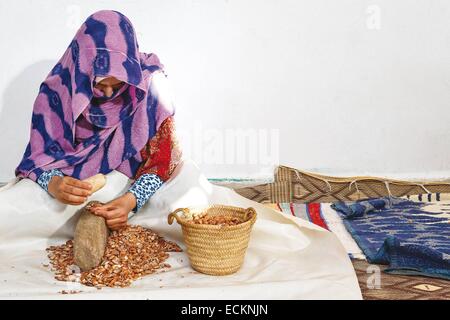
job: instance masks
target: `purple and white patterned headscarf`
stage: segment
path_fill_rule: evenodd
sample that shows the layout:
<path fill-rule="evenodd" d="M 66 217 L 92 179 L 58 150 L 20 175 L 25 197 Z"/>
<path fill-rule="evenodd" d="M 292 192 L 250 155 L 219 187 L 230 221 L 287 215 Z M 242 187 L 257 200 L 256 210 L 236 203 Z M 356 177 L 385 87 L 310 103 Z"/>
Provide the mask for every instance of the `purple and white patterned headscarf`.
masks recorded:
<path fill-rule="evenodd" d="M 38 95 L 34 103 L 30 139 L 22 160 L 16 170 L 16 176 L 29 178 L 35 181 L 44 170 L 59 169 L 65 174 L 80 179 L 84 179 L 98 173 L 108 173 L 117 170 L 132 178 L 142 161 L 140 151 L 155 134 L 162 122 L 168 117 L 174 114 L 174 106 L 152 90 L 152 79 L 163 66 L 155 54 L 140 53 L 134 29 L 128 19 L 120 12 L 105 10 L 93 13 L 81 27 L 65 53 L 41 85 Z M 121 88 L 116 90 L 111 98 L 104 98 L 94 87 L 95 77 L 114 77 L 126 83 Z"/>

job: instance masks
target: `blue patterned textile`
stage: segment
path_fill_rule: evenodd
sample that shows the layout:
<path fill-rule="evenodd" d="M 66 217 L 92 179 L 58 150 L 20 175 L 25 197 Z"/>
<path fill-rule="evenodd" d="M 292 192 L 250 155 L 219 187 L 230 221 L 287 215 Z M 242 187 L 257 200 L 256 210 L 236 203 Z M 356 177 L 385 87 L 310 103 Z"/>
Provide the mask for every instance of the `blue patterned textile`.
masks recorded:
<path fill-rule="evenodd" d="M 48 185 L 51 179 L 55 176 L 59 176 L 64 177 L 64 174 L 58 169 L 51 169 L 53 170 L 45 171 L 40 174 L 39 178 L 38 178 L 37 182 L 44 190 L 48 192 Z"/>
<path fill-rule="evenodd" d="M 445 204 L 435 204 L 443 209 L 439 212 L 428 209 L 429 203 L 414 202 L 409 200 L 397 198 L 381 198 L 347 203 L 340 202 L 332 205 L 333 209 L 340 213 L 344 219 L 344 224 L 364 253 L 370 263 L 388 264 L 389 268 L 385 272 L 400 274 L 421 275 L 446 279 L 450 279 L 450 218 Z"/>
<path fill-rule="evenodd" d="M 128 192 L 132 193 L 136 198 L 136 202 L 137 202 L 136 206 L 133 211 L 135 213 L 142 208 L 142 207 L 155 192 L 163 185 L 163 181 L 155 174 L 143 174 L 136 180 L 128 190 Z"/>

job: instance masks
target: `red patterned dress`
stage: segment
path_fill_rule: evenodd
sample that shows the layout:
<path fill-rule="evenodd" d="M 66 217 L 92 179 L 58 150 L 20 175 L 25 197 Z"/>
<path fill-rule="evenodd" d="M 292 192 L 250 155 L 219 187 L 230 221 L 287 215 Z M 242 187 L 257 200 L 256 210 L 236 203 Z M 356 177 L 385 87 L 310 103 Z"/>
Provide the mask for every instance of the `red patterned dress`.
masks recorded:
<path fill-rule="evenodd" d="M 168 117 L 161 124 L 156 134 L 144 147 L 140 152 L 142 159 L 142 163 L 138 169 L 134 177 L 134 182 L 128 191 L 136 197 L 137 203 L 136 208 L 132 211 L 137 212 L 160 187 L 163 183 L 169 179 L 174 170 L 181 160 L 182 153 L 175 133 L 174 117 Z"/>

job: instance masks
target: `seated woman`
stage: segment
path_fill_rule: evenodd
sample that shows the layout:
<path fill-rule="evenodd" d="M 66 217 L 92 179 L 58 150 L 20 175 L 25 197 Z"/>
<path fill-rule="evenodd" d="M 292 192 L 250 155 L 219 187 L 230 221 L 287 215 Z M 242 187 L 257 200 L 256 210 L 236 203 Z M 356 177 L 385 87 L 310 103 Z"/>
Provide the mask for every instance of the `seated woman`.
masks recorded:
<path fill-rule="evenodd" d="M 91 185 L 82 180 L 99 173 L 106 174 L 117 169 L 135 181 L 125 194 L 95 209 L 95 213 L 104 217 L 112 230 L 126 226 L 129 212 L 137 212 L 160 186 L 168 179 L 180 160 L 181 154 L 174 132 L 174 107 L 167 91 L 166 76 L 157 55 L 140 53 L 135 33 L 130 21 L 121 13 L 113 11 L 100 11 L 90 16 L 79 30 L 65 53 L 41 85 L 33 109 L 30 139 L 22 160 L 16 169 L 16 176 L 31 179 L 36 182 L 57 200 L 65 204 L 78 205 L 85 203 L 91 194 Z"/>
<path fill-rule="evenodd" d="M 194 163 L 188 159 L 183 160 L 174 133 L 174 107 L 166 89 L 166 77 L 157 55 L 140 53 L 133 27 L 126 17 L 115 11 L 100 11 L 89 17 L 77 33 L 67 50 L 42 84 L 34 105 L 30 138 L 22 160 L 15 171 L 18 178 L 0 190 L 0 273 L 2 277 L 0 297 L 58 297 L 57 287 L 65 284 L 55 283 L 52 274 L 41 265 L 46 257 L 45 247 L 72 238 L 78 209 L 72 205 L 83 205 L 92 193 L 91 186 L 83 180 L 99 173 L 108 174 L 108 184 L 94 196 L 106 204 L 96 208 L 96 213 L 106 218 L 109 228 L 114 229 L 125 227 L 130 211 L 139 212 L 130 219 L 132 224 L 148 228 L 179 244 L 183 242 L 182 229 L 167 225 L 167 215 L 179 208 L 220 204 L 256 209 L 258 217 L 253 229 L 244 264 L 237 274 L 213 279 L 192 271 L 186 252 L 182 252 L 170 262 L 174 267 L 162 275 L 142 278 L 139 284 L 126 291 L 108 290 L 97 291 L 81 290 L 90 297 L 111 298 L 174 299 L 219 297 L 223 299 L 268 299 L 361 298 L 357 278 L 344 248 L 333 234 L 306 221 L 287 215 L 245 198 L 230 189 L 211 184 Z M 46 195 L 37 184 L 49 192 L 56 200 Z M 134 181 L 129 189 L 126 176 Z M 151 196 L 153 201 L 142 207 Z M 160 281 L 164 276 L 164 289 Z"/>

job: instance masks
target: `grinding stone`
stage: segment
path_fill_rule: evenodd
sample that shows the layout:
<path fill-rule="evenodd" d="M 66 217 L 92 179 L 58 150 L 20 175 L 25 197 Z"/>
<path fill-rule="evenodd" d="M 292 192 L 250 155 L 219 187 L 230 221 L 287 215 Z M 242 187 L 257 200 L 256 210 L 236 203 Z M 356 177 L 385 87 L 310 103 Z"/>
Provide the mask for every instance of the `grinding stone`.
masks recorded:
<path fill-rule="evenodd" d="M 82 271 L 87 271 L 98 266 L 101 262 L 104 254 L 107 242 L 109 231 L 104 218 L 95 215 L 90 212 L 88 208 L 99 201 L 91 201 L 86 206 L 81 209 L 81 214 L 76 226 L 74 238 L 74 258 L 75 264 L 79 266 Z"/>

